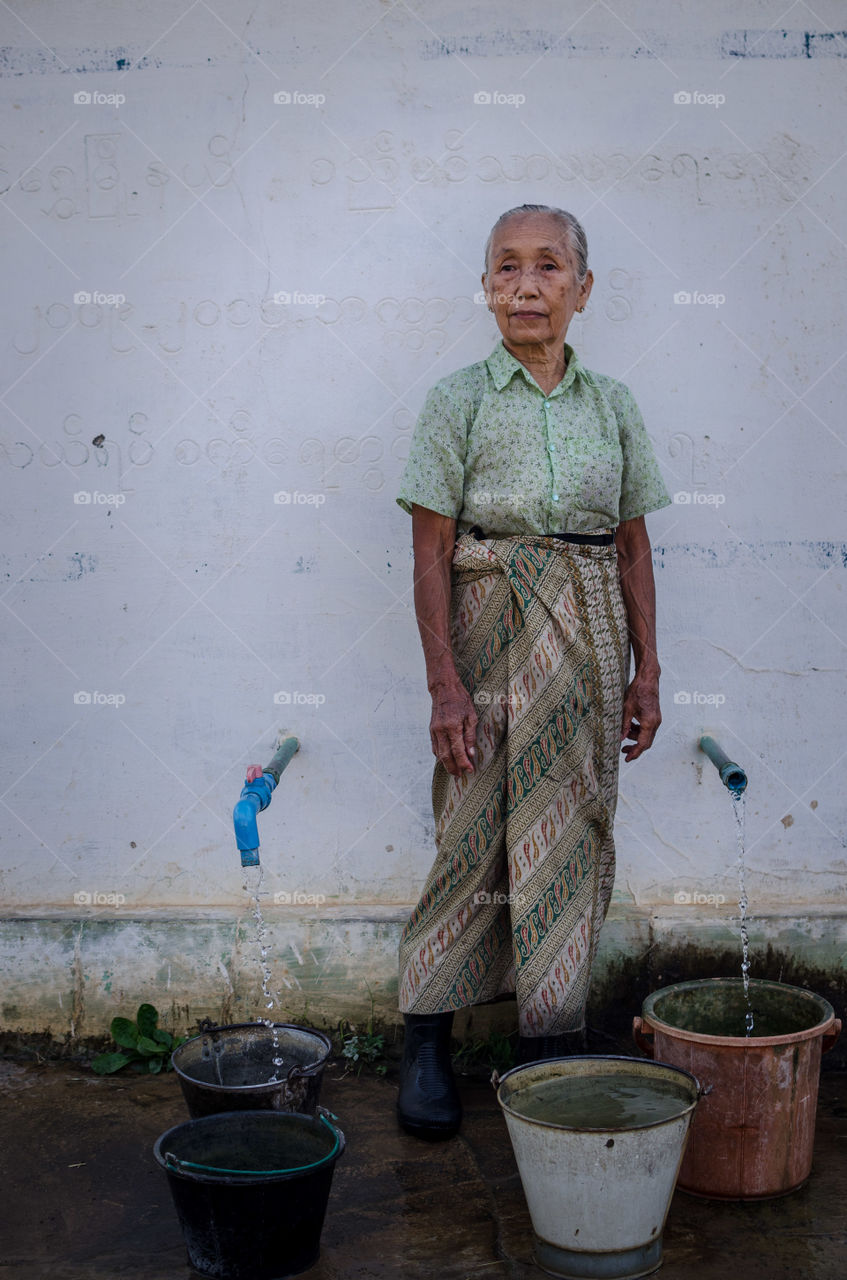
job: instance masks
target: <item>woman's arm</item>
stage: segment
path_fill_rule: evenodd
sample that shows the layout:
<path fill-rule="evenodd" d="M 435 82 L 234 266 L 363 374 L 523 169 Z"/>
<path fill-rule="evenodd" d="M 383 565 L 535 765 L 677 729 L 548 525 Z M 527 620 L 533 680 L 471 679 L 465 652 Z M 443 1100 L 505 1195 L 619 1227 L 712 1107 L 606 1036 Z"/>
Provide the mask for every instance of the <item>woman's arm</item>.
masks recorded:
<path fill-rule="evenodd" d="M 625 692 L 622 723 L 621 740 L 629 739 L 621 749 L 627 761 L 634 760 L 651 746 L 662 720 L 659 702 L 659 682 L 660 670 L 656 647 L 655 590 L 650 544 L 644 516 L 620 522 L 615 536 L 622 593 L 626 610 L 635 667 L 633 678 Z"/>
<path fill-rule="evenodd" d="M 430 729 L 433 752 L 451 774 L 458 776 L 464 769 L 474 772 L 476 715 L 473 703 L 458 675 L 450 639 L 452 557 L 456 539 L 456 520 L 412 503 L 412 521 L 414 560 L 414 601 L 426 666 L 427 682 L 433 705 Z"/>

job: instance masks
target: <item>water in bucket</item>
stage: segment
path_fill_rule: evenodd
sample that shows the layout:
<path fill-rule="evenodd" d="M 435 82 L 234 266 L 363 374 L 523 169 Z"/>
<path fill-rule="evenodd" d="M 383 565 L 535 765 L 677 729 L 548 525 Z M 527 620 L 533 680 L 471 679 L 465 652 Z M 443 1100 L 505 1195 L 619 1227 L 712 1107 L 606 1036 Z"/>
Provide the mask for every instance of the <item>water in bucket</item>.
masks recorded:
<path fill-rule="evenodd" d="M 583 1130 L 598 1129 L 635 1128 L 656 1123 L 677 1115 L 690 1105 L 690 1091 L 671 1078 L 649 1079 L 622 1070 L 617 1074 L 599 1078 L 550 1077 L 514 1094 L 510 1103 L 512 1110 L 529 1119 L 542 1121 L 548 1124 Z"/>

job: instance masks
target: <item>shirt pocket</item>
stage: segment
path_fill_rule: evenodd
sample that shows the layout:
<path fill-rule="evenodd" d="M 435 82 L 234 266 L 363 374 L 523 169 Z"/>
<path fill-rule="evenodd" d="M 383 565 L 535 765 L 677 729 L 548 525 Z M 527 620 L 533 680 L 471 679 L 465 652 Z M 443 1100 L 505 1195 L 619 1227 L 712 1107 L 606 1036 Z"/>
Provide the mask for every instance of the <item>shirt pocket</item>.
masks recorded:
<path fill-rule="evenodd" d="M 618 440 L 596 434 L 572 444 L 569 449 L 575 499 L 581 509 L 587 512 L 605 513 L 611 519 L 617 519 L 620 500 L 623 471 L 623 454 Z"/>

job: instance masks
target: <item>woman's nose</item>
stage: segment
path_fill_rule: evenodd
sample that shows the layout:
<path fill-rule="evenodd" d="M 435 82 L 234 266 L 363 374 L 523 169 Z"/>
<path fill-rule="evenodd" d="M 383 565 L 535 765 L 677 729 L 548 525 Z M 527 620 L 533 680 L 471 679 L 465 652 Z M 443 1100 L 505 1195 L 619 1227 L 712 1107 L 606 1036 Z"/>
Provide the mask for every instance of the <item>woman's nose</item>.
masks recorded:
<path fill-rule="evenodd" d="M 528 295 L 535 295 L 538 291 L 538 283 L 533 269 L 522 273 L 516 287 L 515 291 L 519 298 Z"/>

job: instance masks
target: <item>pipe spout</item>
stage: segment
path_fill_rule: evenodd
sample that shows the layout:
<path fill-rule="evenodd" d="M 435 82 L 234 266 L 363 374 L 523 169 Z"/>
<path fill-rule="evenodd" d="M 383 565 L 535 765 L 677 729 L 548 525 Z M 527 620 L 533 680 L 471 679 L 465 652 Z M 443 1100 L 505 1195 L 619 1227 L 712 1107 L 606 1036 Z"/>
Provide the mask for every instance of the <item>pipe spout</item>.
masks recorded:
<path fill-rule="evenodd" d="M 711 736 L 705 735 L 699 739 L 699 746 L 712 762 L 718 771 L 721 780 L 732 793 L 739 794 L 746 789 L 748 781 L 746 773 L 738 764 L 731 760 Z"/>
<path fill-rule="evenodd" d="M 299 748 L 299 740 L 293 736 L 287 736 L 280 742 L 274 755 L 260 777 L 245 782 L 239 800 L 233 809 L 233 820 L 237 846 L 241 856 L 241 864 L 245 867 L 259 865 L 259 842 L 257 814 L 269 806 L 274 789 L 278 785 L 281 774 Z"/>

